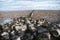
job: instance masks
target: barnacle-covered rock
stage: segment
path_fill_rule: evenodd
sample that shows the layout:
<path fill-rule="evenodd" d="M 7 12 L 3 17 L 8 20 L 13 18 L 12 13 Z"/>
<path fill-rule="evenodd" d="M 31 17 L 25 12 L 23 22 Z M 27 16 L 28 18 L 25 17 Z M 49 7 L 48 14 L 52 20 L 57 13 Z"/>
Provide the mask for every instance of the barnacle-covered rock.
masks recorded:
<path fill-rule="evenodd" d="M 2 27 L 2 30 L 0 30 L 1 33 L 0 34 L 3 34 L 5 32 L 5 33 L 8 33 L 8 36 L 9 36 L 8 40 L 18 40 L 19 38 L 20 40 L 55 40 L 54 38 L 58 39 L 60 35 L 60 32 L 59 31 L 60 31 L 59 26 L 60 26 L 60 24 L 58 24 L 54 22 L 52 23 L 52 22 L 48 22 L 47 20 L 42 18 L 41 19 L 34 19 L 31 17 L 31 15 L 29 17 L 27 16 L 26 18 L 25 16 L 11 19 L 13 20 L 5 23 L 5 21 L 4 21 L 4 24 L 1 26 Z M 2 35 L 3 37 L 4 35 Z M 7 35 L 6 38 L 7 38 Z M 3 31 L 2 30 L 3 30 Z M 2 32 L 1 31 L 2 31 Z M 1 36 L 1 35 L 0 35 Z M 6 40 L 7 40 L 7 39 Z"/>

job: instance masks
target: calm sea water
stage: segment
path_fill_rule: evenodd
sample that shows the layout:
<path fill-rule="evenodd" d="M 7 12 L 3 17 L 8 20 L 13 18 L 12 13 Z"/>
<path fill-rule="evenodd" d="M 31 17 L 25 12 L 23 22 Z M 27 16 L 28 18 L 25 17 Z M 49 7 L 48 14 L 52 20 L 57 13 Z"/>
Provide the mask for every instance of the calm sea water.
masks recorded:
<path fill-rule="evenodd" d="M 0 25 L 2 25 L 10 22 L 14 20 L 12 19 L 8 18 L 4 20 L 2 20 L 0 21 Z"/>

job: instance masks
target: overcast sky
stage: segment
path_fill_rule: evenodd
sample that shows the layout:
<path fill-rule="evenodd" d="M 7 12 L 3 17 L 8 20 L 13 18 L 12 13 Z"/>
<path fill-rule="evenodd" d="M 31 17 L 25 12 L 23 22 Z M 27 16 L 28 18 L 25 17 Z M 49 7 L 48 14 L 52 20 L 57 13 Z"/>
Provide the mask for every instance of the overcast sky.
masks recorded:
<path fill-rule="evenodd" d="M 0 11 L 9 11 L 22 10 L 60 10 L 60 0 L 0 0 Z"/>

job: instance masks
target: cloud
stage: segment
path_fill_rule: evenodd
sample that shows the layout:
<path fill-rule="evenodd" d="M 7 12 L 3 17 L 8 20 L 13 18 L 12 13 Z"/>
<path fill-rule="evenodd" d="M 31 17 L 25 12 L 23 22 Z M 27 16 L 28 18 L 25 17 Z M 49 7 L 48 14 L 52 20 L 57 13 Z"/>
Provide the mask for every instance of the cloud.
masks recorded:
<path fill-rule="evenodd" d="M 2 1 L 0 0 L 1 1 L 0 4 L 0 11 L 6 11 L 19 10 L 60 10 L 60 1 L 52 0 L 54 1 L 50 0 L 52 1 L 41 1 L 37 2 L 39 1 L 35 1 L 29 0 L 30 1 L 24 0 L 26 1 L 18 0 L 4 0 Z"/>

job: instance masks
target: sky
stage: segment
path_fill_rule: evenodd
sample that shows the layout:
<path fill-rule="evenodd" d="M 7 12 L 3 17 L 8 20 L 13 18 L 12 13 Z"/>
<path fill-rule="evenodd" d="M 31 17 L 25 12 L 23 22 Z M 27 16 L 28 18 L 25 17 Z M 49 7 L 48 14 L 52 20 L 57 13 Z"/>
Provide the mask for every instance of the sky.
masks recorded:
<path fill-rule="evenodd" d="M 60 10 L 60 0 L 0 0 L 0 11 L 15 11 L 18 10 L 16 11 L 23 10 Z"/>

